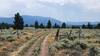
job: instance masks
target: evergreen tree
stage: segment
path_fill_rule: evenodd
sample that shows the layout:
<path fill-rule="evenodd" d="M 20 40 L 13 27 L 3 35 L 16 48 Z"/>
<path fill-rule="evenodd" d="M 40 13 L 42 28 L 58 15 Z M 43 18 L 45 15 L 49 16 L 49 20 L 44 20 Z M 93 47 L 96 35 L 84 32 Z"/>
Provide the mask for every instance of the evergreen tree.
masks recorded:
<path fill-rule="evenodd" d="M 40 27 L 41 28 L 45 28 L 45 27 L 41 22 Z"/>
<path fill-rule="evenodd" d="M 35 27 L 36 29 L 40 27 L 39 26 L 38 21 L 35 21 Z"/>
<path fill-rule="evenodd" d="M 84 25 L 83 23 L 82 28 L 85 29 L 86 27 L 85 23 Z"/>
<path fill-rule="evenodd" d="M 55 23 L 56 24 L 52 27 L 55 28 L 60 28 L 60 26 L 59 25 Z"/>
<path fill-rule="evenodd" d="M 25 27 L 29 27 L 27 23 L 25 26 Z"/>
<path fill-rule="evenodd" d="M 55 22 L 55 26 L 54 24 L 53 28 L 57 28 L 57 24 Z"/>
<path fill-rule="evenodd" d="M 87 28 L 90 29 L 94 28 L 92 27 L 94 26 L 90 24 L 92 23 L 88 22 Z"/>
<path fill-rule="evenodd" d="M 18 12 L 16 15 L 15 13 L 14 21 L 15 19 L 14 24 L 14 29 L 21 30 L 24 28 L 24 23 L 23 19 Z"/>
<path fill-rule="evenodd" d="M 3 23 L 5 22 L 1 23 L 0 24 L 0 29 L 9 29 L 10 27 L 11 26 L 7 23 Z"/>
<path fill-rule="evenodd" d="M 66 28 L 66 23 L 62 23 L 61 29 L 62 28 Z"/>
<path fill-rule="evenodd" d="M 15 13 L 14 21 L 15 19 L 14 24 L 14 29 L 16 29 L 17 31 L 17 36 L 19 39 L 19 35 L 18 30 L 22 30 L 23 30 L 24 26 L 24 22 L 22 17 L 21 17 L 19 13 L 17 13 L 16 15 Z"/>
<path fill-rule="evenodd" d="M 48 20 L 47 27 L 48 28 L 52 28 L 52 25 L 50 20 Z"/>
<path fill-rule="evenodd" d="M 99 22 L 96 26 L 97 29 L 100 29 L 100 24 Z"/>

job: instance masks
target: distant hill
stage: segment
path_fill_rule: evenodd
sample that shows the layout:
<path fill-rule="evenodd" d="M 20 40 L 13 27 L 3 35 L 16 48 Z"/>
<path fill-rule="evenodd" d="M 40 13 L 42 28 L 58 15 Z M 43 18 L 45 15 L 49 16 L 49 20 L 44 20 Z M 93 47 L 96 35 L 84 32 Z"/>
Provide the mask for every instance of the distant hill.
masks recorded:
<path fill-rule="evenodd" d="M 38 24 L 43 23 L 45 26 L 47 24 L 48 20 L 50 20 L 54 26 L 55 22 L 56 23 L 61 25 L 62 22 L 58 20 L 54 19 L 50 17 L 46 17 L 38 16 L 32 16 L 24 15 L 22 16 L 24 20 L 25 25 L 26 24 L 34 24 L 36 20 L 37 21 L 40 23 Z M 12 24 L 14 20 L 13 17 L 9 18 L 0 17 L 0 24 L 1 22 L 5 22 L 11 24 Z"/>
<path fill-rule="evenodd" d="M 47 24 L 48 20 L 52 20 L 51 21 L 53 25 L 56 23 L 60 25 L 62 24 L 62 22 L 53 18 L 49 17 L 38 16 L 34 16 L 25 15 L 21 16 L 23 17 L 25 24 L 34 24 L 36 20 L 37 21 L 40 23 L 38 24 L 43 23 L 45 26 Z M 1 22 L 5 22 L 11 24 L 12 24 L 14 20 L 12 16 L 11 18 L 0 17 L 0 24 Z M 87 24 L 88 22 L 66 22 L 67 25 L 78 25 Z M 94 25 L 98 23 L 99 22 L 90 22 L 90 23 L 94 24 Z"/>
<path fill-rule="evenodd" d="M 12 18 L 0 17 L 0 23 L 4 22 L 7 23 L 12 24 L 13 23 L 13 19 Z"/>

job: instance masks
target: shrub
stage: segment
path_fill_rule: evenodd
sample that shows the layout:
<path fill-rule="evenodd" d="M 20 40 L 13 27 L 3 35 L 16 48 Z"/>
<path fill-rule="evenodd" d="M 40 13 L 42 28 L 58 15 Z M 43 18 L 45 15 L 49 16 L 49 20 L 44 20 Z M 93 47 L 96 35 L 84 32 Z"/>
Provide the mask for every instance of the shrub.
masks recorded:
<path fill-rule="evenodd" d="M 69 37 L 67 38 L 72 41 L 76 39 L 78 37 L 74 36 Z"/>
<path fill-rule="evenodd" d="M 15 41 L 15 38 L 11 36 L 8 36 L 7 39 L 7 41 L 11 42 Z"/>
<path fill-rule="evenodd" d="M 15 39 L 8 39 L 9 42 L 11 42 L 15 41 Z"/>
<path fill-rule="evenodd" d="M 97 56 L 98 52 L 96 48 L 94 47 L 93 47 L 89 49 L 89 56 Z"/>
<path fill-rule="evenodd" d="M 83 49 L 86 49 L 88 46 L 86 44 L 82 43 L 80 43 L 80 47 Z"/>
<path fill-rule="evenodd" d="M 0 41 L 4 41 L 6 39 L 4 37 L 0 37 Z"/>
<path fill-rule="evenodd" d="M 26 40 L 29 40 L 29 37 L 26 37 Z"/>
<path fill-rule="evenodd" d="M 84 43 L 78 42 L 76 42 L 74 43 L 69 47 L 72 48 L 77 48 L 75 47 L 80 46 L 80 48 L 85 49 L 89 47 Z"/>

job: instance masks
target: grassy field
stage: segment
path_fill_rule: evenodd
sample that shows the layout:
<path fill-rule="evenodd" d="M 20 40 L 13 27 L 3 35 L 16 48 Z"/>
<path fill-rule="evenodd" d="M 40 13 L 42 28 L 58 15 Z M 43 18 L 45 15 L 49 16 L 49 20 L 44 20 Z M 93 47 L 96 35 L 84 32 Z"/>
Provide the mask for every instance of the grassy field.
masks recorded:
<path fill-rule="evenodd" d="M 57 32 L 57 29 L 41 29 L 27 28 L 23 29 L 25 30 L 20 30 L 19 33 L 20 38 L 17 38 L 17 35 L 16 30 L 10 29 L 6 30 L 8 29 L 2 29 L 4 30 L 0 31 L 0 56 L 100 56 L 100 29 L 60 29 L 58 37 L 55 37 Z"/>

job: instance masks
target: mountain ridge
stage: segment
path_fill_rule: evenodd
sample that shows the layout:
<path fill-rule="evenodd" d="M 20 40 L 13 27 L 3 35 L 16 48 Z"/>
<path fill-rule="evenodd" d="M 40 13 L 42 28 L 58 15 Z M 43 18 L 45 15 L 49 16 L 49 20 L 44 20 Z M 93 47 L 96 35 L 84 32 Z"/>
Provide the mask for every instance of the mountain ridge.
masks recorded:
<path fill-rule="evenodd" d="M 22 16 L 24 20 L 25 24 L 34 24 L 36 20 L 37 21 L 40 23 L 38 24 L 43 23 L 45 26 L 47 24 L 48 20 L 50 20 L 54 26 L 55 22 L 56 23 L 60 25 L 63 23 L 63 22 L 50 17 L 38 16 L 34 16 L 26 15 L 22 15 Z M 0 19 L 0 23 L 5 22 L 6 23 L 13 24 L 14 18 L 12 17 L 0 17 L 1 21 Z M 64 22 L 68 25 L 78 25 L 87 24 L 88 22 Z M 92 24 L 96 24 L 100 22 L 98 22 L 90 22 Z"/>
<path fill-rule="evenodd" d="M 49 17 L 37 16 L 24 15 L 22 16 L 25 24 L 34 24 L 36 20 L 37 21 L 40 23 L 38 24 L 43 23 L 45 26 L 47 24 L 48 20 L 50 20 L 54 26 L 55 22 L 56 23 L 60 25 L 62 22 L 53 18 Z M 0 17 L 1 21 L 0 19 L 0 23 L 5 22 L 6 23 L 13 24 L 14 18 L 15 17 L 8 17 L 10 18 L 6 17 L 8 18 L 4 17 Z"/>

